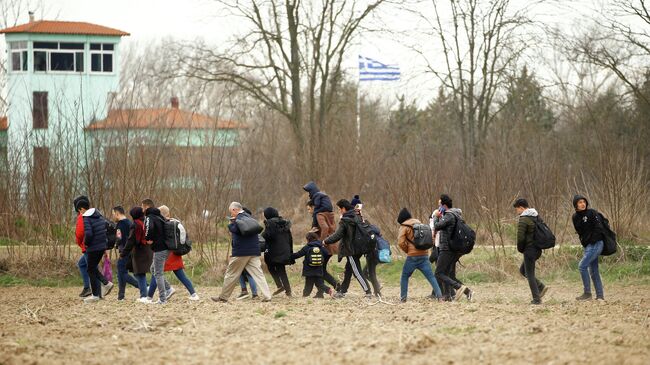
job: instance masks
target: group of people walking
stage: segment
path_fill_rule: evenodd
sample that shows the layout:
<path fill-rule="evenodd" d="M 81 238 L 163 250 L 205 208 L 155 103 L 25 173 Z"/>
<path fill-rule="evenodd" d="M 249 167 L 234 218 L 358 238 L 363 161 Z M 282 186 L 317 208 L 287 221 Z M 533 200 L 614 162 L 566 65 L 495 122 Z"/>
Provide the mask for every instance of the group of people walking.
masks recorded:
<path fill-rule="evenodd" d="M 311 215 L 311 228 L 304 236 L 304 245 L 294 253 L 294 239 L 291 222 L 281 216 L 277 209 L 270 207 L 263 210 L 264 220 L 261 225 L 239 201 L 229 204 L 231 243 L 232 249 L 220 294 L 211 298 L 214 302 L 227 302 L 238 284 L 243 292 L 236 299 L 248 297 L 247 283 L 254 297 L 261 293 L 262 301 L 270 301 L 272 297 L 283 293 L 290 297 L 294 294 L 285 268 L 302 258 L 302 274 L 305 278 L 302 296 L 310 296 L 316 286 L 316 299 L 327 295 L 337 299 L 345 298 L 354 277 L 367 298 L 382 297 L 382 287 L 377 277 L 377 266 L 391 260 L 380 253 L 378 242 L 386 242 L 377 226 L 370 223 L 363 215 L 363 204 L 357 194 L 352 200 L 342 199 L 335 203 L 339 216 L 338 225 L 330 197 L 319 189 L 313 181 L 302 187 L 310 196 L 306 205 Z M 109 221 L 90 205 L 88 197 L 80 196 L 73 201 L 77 214 L 76 237 L 83 254 L 78 263 L 84 286 L 81 296 L 85 302 L 95 302 L 108 295 L 114 285 L 99 272 L 98 266 L 113 238 L 119 254 L 117 265 L 118 300 L 124 300 L 126 287 L 130 285 L 139 290 L 139 303 L 153 303 L 154 291 L 159 290 L 158 304 L 165 304 L 176 291 L 165 278 L 165 271 L 172 271 L 188 291 L 190 300 L 200 300 L 192 283 L 185 273 L 182 255 L 191 250 L 191 242 L 182 223 L 171 216 L 169 208 L 165 206 L 156 207 L 152 199 L 146 199 L 129 211 L 130 220 L 121 206 L 114 207 L 111 213 L 116 235 L 111 239 Z M 397 245 L 406 255 L 400 281 L 400 302 L 407 302 L 410 276 L 417 270 L 421 272 L 431 286 L 430 299 L 438 301 L 472 300 L 475 292 L 457 278 L 456 267 L 461 256 L 472 250 L 458 250 L 458 236 L 465 225 L 462 211 L 454 206 L 452 197 L 442 193 L 427 225 L 413 217 L 406 207 L 397 214 L 398 234 Z M 595 287 L 597 299 L 605 299 L 598 269 L 598 258 L 603 251 L 605 229 L 602 214 L 589 208 L 586 197 L 578 195 L 572 200 L 576 211 L 573 217 L 573 224 L 584 248 L 584 256 L 579 265 L 584 289 L 578 300 L 591 299 L 591 280 Z M 522 197 L 512 204 L 518 216 L 517 247 L 524 258 L 519 272 L 528 280 L 534 304 L 539 304 L 550 288 L 535 276 L 535 264 L 547 246 L 539 245 L 538 228 L 542 222 L 537 211 Z M 328 271 L 328 263 L 335 254 L 339 262 L 346 261 L 342 282 Z M 261 255 L 277 289 L 271 292 L 262 268 Z M 148 284 L 146 273 L 152 273 Z M 360 260 L 365 257 L 365 268 Z"/>

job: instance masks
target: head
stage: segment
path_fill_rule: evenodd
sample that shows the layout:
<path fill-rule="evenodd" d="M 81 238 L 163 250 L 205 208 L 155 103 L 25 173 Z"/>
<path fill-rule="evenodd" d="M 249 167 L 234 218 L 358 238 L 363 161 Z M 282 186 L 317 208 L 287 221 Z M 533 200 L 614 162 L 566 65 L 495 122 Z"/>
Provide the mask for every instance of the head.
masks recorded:
<path fill-rule="evenodd" d="M 310 232 L 306 234 L 306 238 L 307 242 L 312 242 L 317 241 L 319 240 L 319 236 L 317 233 L 313 232 Z"/>
<path fill-rule="evenodd" d="M 126 218 L 125 213 L 125 211 L 123 207 L 118 205 L 118 206 L 113 207 L 111 212 L 113 220 L 116 221 L 116 222 Z"/>
<path fill-rule="evenodd" d="M 408 209 L 406 208 L 402 208 L 402 209 L 399 213 L 397 218 L 397 222 L 400 224 L 402 224 L 406 221 L 412 218 L 412 216 Z"/>
<path fill-rule="evenodd" d="M 445 206 L 447 209 L 452 208 L 453 208 L 453 203 L 452 199 L 449 195 L 445 194 L 441 194 L 440 198 L 439 199 L 439 203 L 441 206 Z"/>
<path fill-rule="evenodd" d="M 236 217 L 239 213 L 243 211 L 243 209 L 242 205 L 238 202 L 232 202 L 229 206 L 228 210 L 231 217 Z"/>
<path fill-rule="evenodd" d="M 264 209 L 264 216 L 266 220 L 279 217 L 279 213 L 278 210 L 272 207 L 268 207 Z"/>
<path fill-rule="evenodd" d="M 306 205 L 309 213 L 312 214 L 313 214 L 314 210 L 314 204 L 312 200 L 309 200 Z"/>
<path fill-rule="evenodd" d="M 84 195 L 81 195 L 77 197 L 73 200 L 73 207 L 75 210 L 75 212 L 79 212 L 78 207 L 78 205 L 77 207 L 79 201 L 84 200 L 89 202 L 89 198 L 88 197 Z"/>
<path fill-rule="evenodd" d="M 362 204 L 362 202 L 359 195 L 354 195 L 353 199 L 350 201 L 351 205 L 355 207 L 355 209 L 358 205 Z"/>
<path fill-rule="evenodd" d="M 75 207 L 76 211 L 80 214 L 84 214 L 89 208 L 90 210 L 90 204 L 88 200 L 86 199 L 82 199 L 78 201 L 77 202 Z"/>
<path fill-rule="evenodd" d="M 169 206 L 168 208 L 166 205 L 163 205 L 157 208 L 160 210 L 161 214 L 164 218 L 169 219 L 171 218 Z"/>
<path fill-rule="evenodd" d="M 147 209 L 155 207 L 154 201 L 151 199 L 147 198 L 147 199 L 142 200 L 141 205 L 142 209 L 146 212 Z"/>
<path fill-rule="evenodd" d="M 133 220 L 141 219 L 144 215 L 144 213 L 142 207 L 138 206 L 133 206 L 135 207 L 132 207 L 129 213 Z"/>
<path fill-rule="evenodd" d="M 520 215 L 527 209 L 529 208 L 529 205 L 526 199 L 522 198 L 517 198 L 513 204 L 513 208 L 514 207 L 517 214 Z"/>
<path fill-rule="evenodd" d="M 340 199 L 336 204 L 339 209 L 340 213 L 342 214 L 347 213 L 345 212 L 355 209 L 347 199 Z"/>

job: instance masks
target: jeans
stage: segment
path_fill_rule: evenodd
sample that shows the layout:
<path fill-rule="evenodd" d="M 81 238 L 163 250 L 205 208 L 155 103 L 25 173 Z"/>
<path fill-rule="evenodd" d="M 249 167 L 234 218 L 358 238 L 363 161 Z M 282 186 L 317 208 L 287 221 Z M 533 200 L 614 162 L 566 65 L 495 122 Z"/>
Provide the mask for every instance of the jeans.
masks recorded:
<path fill-rule="evenodd" d="M 448 250 L 440 250 L 436 265 L 435 276 L 442 286 L 443 287 L 442 292 L 444 292 L 446 297 L 451 297 L 454 290 L 459 289 L 463 284 L 455 278 L 455 267 L 458 260 L 458 255 L 455 253 Z"/>
<path fill-rule="evenodd" d="M 291 294 L 291 288 L 286 271 L 285 265 L 279 264 L 267 263 L 267 267 L 273 279 L 275 284 L 278 289 L 284 288 L 286 294 Z"/>
<path fill-rule="evenodd" d="M 118 290 L 118 299 L 124 299 L 126 285 L 129 284 L 134 287 L 138 288 L 138 281 L 132 276 L 128 272 L 127 267 L 126 269 L 127 264 L 131 259 L 131 254 L 129 254 L 123 258 L 119 258 L 117 262 Z"/>
<path fill-rule="evenodd" d="M 372 251 L 372 252 L 366 255 L 366 265 L 363 271 L 364 276 L 369 280 L 373 288 L 375 295 L 380 295 L 381 286 L 378 280 L 376 272 L 376 268 L 379 263 L 378 253 L 376 251 Z"/>
<path fill-rule="evenodd" d="M 151 268 L 152 273 L 157 283 L 164 283 L 164 285 L 161 285 L 159 292 L 159 298 L 160 302 L 166 302 L 167 298 L 167 292 L 169 285 L 164 276 L 164 266 L 169 254 L 169 250 L 162 250 L 164 251 L 154 252 L 153 257 L 153 262 Z M 152 281 L 153 284 L 153 278 Z"/>
<path fill-rule="evenodd" d="M 135 277 L 138 283 L 138 286 L 140 294 L 140 298 L 148 297 L 147 288 L 146 274 L 135 274 Z M 153 277 L 152 280 L 153 282 Z"/>
<path fill-rule="evenodd" d="M 535 273 L 535 264 L 537 260 L 541 257 L 542 251 L 537 248 L 529 246 L 525 250 L 523 254 L 523 261 L 520 267 L 520 271 L 521 275 L 527 278 L 533 299 L 538 301 L 540 298 L 540 292 L 544 289 L 544 284 L 536 278 Z"/>
<path fill-rule="evenodd" d="M 352 256 L 346 256 L 346 262 L 343 282 L 341 283 L 340 292 L 342 293 L 346 293 L 349 287 L 351 280 L 353 274 L 357 280 L 366 294 L 370 294 L 371 292 L 367 282 L 364 276 L 362 275 L 361 270 L 360 257 L 363 255 L 356 255 Z"/>
<path fill-rule="evenodd" d="M 598 261 L 604 245 L 603 241 L 601 240 L 584 248 L 584 255 L 579 264 L 579 269 L 583 283 L 584 289 L 584 293 L 591 293 L 590 275 L 593 281 L 597 298 L 604 298 L 603 286 L 599 272 Z"/>
<path fill-rule="evenodd" d="M 92 295 L 97 297 L 101 297 L 101 287 L 99 277 L 100 273 L 98 269 L 99 262 L 100 262 L 104 254 L 104 251 L 96 251 L 92 252 L 86 252 L 87 264 L 87 270 L 92 290 Z"/>
<path fill-rule="evenodd" d="M 257 287 L 251 275 L 246 271 L 244 271 L 240 277 L 239 279 L 240 285 L 242 291 L 246 291 L 247 289 L 246 283 L 250 283 L 251 293 L 254 296 L 258 295 L 257 294 Z"/>
<path fill-rule="evenodd" d="M 179 269 L 173 271 L 178 280 L 185 286 L 191 296 L 196 292 L 191 281 L 186 275 L 183 269 Z M 157 288 L 157 283 L 154 277 L 149 287 L 148 296 L 152 298 Z M 166 280 L 166 289 L 169 291 L 171 287 Z"/>
<path fill-rule="evenodd" d="M 422 256 L 407 256 L 403 268 L 400 283 L 400 298 L 404 301 L 407 297 L 409 280 L 411 276 L 416 269 L 420 271 L 429 282 L 437 298 L 442 297 L 441 291 L 432 269 L 427 254 Z"/>

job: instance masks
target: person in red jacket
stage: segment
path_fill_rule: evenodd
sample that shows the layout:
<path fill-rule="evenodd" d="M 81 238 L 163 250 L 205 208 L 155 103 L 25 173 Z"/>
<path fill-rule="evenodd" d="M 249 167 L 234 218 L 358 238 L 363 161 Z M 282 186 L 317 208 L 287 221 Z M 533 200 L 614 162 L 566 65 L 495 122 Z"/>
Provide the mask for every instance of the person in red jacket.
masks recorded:
<path fill-rule="evenodd" d="M 189 299 L 197 302 L 200 299 L 194 288 L 191 280 L 186 275 L 184 271 L 184 263 L 182 257 L 171 251 L 165 263 L 164 270 L 166 272 L 173 271 L 178 280 L 184 285 L 190 294 Z M 168 220 L 173 220 L 176 218 L 171 218 L 170 209 L 165 205 L 158 208 L 163 217 Z M 148 294 L 148 298 L 153 298 L 157 285 L 155 278 L 152 278 L 149 288 Z M 185 241 L 187 238 L 187 234 L 183 225 L 179 222 L 178 226 L 180 231 L 181 241 Z M 166 288 L 167 290 L 167 298 L 170 298 L 175 293 L 175 289 L 170 286 Z"/>
<path fill-rule="evenodd" d="M 90 296 L 92 293 L 90 285 L 90 279 L 87 270 L 87 259 L 86 250 L 84 242 L 84 232 L 83 213 L 90 207 L 90 203 L 88 197 L 82 195 L 74 199 L 73 203 L 75 211 L 77 214 L 75 229 L 75 237 L 77 245 L 81 248 L 82 255 L 77 263 L 83 282 L 83 289 L 79 296 L 83 298 Z M 109 294 L 113 287 L 113 283 L 107 281 L 100 271 L 99 279 L 101 283 L 102 298 Z"/>

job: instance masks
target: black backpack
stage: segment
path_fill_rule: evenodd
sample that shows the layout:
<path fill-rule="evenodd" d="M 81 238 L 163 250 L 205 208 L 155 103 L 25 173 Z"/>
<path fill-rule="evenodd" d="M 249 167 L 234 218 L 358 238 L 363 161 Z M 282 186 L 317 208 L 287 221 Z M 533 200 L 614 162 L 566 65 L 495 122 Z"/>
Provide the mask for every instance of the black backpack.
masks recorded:
<path fill-rule="evenodd" d="M 472 251 L 475 244 L 476 234 L 474 230 L 466 224 L 462 218 L 456 216 L 456 222 L 453 233 L 449 239 L 449 246 L 450 250 L 459 254 L 463 255 L 468 254 Z"/>
<path fill-rule="evenodd" d="M 414 245 L 416 249 L 421 250 L 428 250 L 434 246 L 433 239 L 432 231 L 430 226 L 425 224 L 420 223 L 416 223 L 411 226 L 406 226 L 412 228 L 413 232 L 414 241 L 407 240 Z"/>
<path fill-rule="evenodd" d="M 188 254 L 192 249 L 192 241 L 186 235 L 186 240 L 180 244 L 178 249 L 173 251 L 176 255 L 181 256 Z"/>
<path fill-rule="evenodd" d="M 533 219 L 534 223 L 533 243 L 537 248 L 542 249 L 549 249 L 554 247 L 556 242 L 556 238 L 553 233 L 544 221 L 543 221 L 539 216 Z"/>
<path fill-rule="evenodd" d="M 310 247 L 309 251 L 307 253 L 305 258 L 306 262 L 307 265 L 311 267 L 319 267 L 323 265 L 323 256 L 322 249 L 319 247 Z"/>
<path fill-rule="evenodd" d="M 176 220 L 165 220 L 163 224 L 164 240 L 166 246 L 168 250 L 174 251 L 178 250 L 181 244 L 180 230 L 178 226 L 180 222 Z"/>
<path fill-rule="evenodd" d="M 106 226 L 107 246 L 106 250 L 111 250 L 115 247 L 117 240 L 117 224 L 107 219 L 102 216 L 102 218 L 105 222 Z"/>
<path fill-rule="evenodd" d="M 357 221 L 355 225 L 355 229 L 353 238 L 352 243 L 352 249 L 355 254 L 366 254 L 375 250 L 376 246 L 376 239 L 375 235 L 372 231 L 370 224 L 366 222 Z"/>
<path fill-rule="evenodd" d="M 603 228 L 603 239 L 604 237 L 603 243 L 604 243 L 602 252 L 601 253 L 602 256 L 608 256 L 616 253 L 617 249 L 617 236 L 615 232 L 611 228 L 608 219 L 606 218 L 599 211 L 598 216 L 601 221 Z"/>

